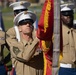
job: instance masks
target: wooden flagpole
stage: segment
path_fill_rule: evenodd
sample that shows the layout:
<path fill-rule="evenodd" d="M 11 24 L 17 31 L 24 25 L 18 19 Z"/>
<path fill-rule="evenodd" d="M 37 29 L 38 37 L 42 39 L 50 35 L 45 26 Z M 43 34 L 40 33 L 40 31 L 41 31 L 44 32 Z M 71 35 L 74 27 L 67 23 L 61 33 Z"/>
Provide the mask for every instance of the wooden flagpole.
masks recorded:
<path fill-rule="evenodd" d="M 54 0 L 54 24 L 53 37 L 54 38 L 53 43 L 53 58 L 52 71 L 52 75 L 57 75 L 58 73 L 58 66 L 59 62 L 60 48 L 60 0 Z"/>

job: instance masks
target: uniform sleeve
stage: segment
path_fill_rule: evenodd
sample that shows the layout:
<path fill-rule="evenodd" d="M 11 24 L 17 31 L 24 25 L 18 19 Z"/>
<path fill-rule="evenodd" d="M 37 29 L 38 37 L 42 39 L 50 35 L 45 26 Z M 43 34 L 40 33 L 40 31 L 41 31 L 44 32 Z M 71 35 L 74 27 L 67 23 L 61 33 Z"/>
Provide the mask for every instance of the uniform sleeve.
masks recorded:
<path fill-rule="evenodd" d="M 33 57 L 37 47 L 38 47 L 39 41 L 37 38 L 35 38 L 31 45 L 25 50 L 24 49 L 23 59 L 27 60 L 25 61 L 27 62 Z"/>
<path fill-rule="evenodd" d="M 5 32 L 0 30 L 0 45 L 5 44 Z"/>
<path fill-rule="evenodd" d="M 10 28 L 6 33 L 6 42 L 7 42 L 9 46 L 13 46 L 15 42 L 15 45 L 19 43 L 18 42 L 16 38 L 16 34 L 14 28 L 15 27 Z"/>
<path fill-rule="evenodd" d="M 15 38 L 16 36 L 15 30 L 13 26 L 12 28 L 11 28 L 6 32 L 8 36 L 12 37 L 10 38 Z"/>
<path fill-rule="evenodd" d="M 37 45 L 39 41 L 36 37 L 30 46 L 29 44 L 29 48 L 28 46 L 27 50 L 23 50 L 23 48 L 24 48 L 22 44 L 16 40 L 16 38 L 15 33 L 13 28 L 11 29 L 9 29 L 6 34 L 7 34 L 7 36 L 6 40 L 9 46 L 10 46 L 10 50 L 13 57 L 17 60 L 23 62 L 28 62 L 31 58 L 35 51 Z M 25 51 L 25 53 L 22 52 Z"/>
<path fill-rule="evenodd" d="M 17 50 L 22 49 L 22 47 L 21 43 L 18 42 L 16 38 L 16 34 L 14 28 L 14 27 L 10 28 L 6 33 L 6 41 L 8 45 L 12 56 L 17 59 L 17 54 L 21 57 L 20 53 L 21 55 L 22 53 L 22 52 Z"/>
<path fill-rule="evenodd" d="M 38 41 L 37 37 L 36 40 L 35 38 L 31 45 L 29 45 L 29 46 L 26 50 L 22 50 L 21 45 L 17 47 L 15 46 L 11 47 L 11 53 L 13 57 L 17 60 L 21 62 L 28 62 L 32 57 L 33 56 L 37 46 L 38 46 L 39 39 Z"/>

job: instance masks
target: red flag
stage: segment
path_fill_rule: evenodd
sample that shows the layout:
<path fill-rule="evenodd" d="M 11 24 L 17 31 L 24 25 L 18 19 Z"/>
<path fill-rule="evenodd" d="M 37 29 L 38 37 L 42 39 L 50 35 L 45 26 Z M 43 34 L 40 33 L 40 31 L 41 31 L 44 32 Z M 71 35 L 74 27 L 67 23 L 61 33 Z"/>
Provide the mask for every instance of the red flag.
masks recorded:
<path fill-rule="evenodd" d="M 53 0 L 46 0 L 43 6 L 42 11 L 38 24 L 37 37 L 42 40 L 51 40 L 53 32 L 53 17 L 54 19 L 53 12 Z"/>
<path fill-rule="evenodd" d="M 38 23 L 37 36 L 40 40 L 40 44 L 42 49 L 44 53 L 43 57 L 44 55 L 44 75 L 52 75 L 52 67 L 51 69 L 52 65 L 52 61 L 53 47 L 53 31 L 54 17 L 54 9 L 53 11 L 54 7 L 54 0 L 45 0 L 45 2 L 43 6 L 41 15 Z M 63 32 L 60 32 L 61 35 L 59 36 L 63 35 L 61 33 Z M 63 29 L 61 28 L 60 27 L 61 30 L 60 31 Z M 61 40 L 60 43 L 62 44 Z M 63 38 L 59 39 L 62 40 L 62 39 Z M 60 50 L 62 48 L 61 46 Z"/>
<path fill-rule="evenodd" d="M 44 64 L 44 75 L 52 75 L 52 54 L 53 52 L 52 49 L 53 51 L 52 46 L 53 48 L 52 44 L 53 45 L 51 41 L 49 41 L 41 40 L 40 42 L 40 46 L 43 51 Z"/>
<path fill-rule="evenodd" d="M 53 8 L 53 0 L 45 0 L 45 2 L 43 6 L 41 15 L 38 23 L 37 36 L 41 41 L 40 40 L 41 44 L 40 44 L 43 51 L 44 51 L 44 56 L 43 54 L 44 58 L 44 75 L 52 75 L 52 69 L 51 71 L 52 67 L 51 69 L 52 65 L 52 59 L 51 61 L 52 53 L 52 49 L 53 51 L 52 46 L 52 42 L 53 28 L 53 22 L 54 18 L 53 13 L 54 15 L 53 11 L 54 13 Z"/>

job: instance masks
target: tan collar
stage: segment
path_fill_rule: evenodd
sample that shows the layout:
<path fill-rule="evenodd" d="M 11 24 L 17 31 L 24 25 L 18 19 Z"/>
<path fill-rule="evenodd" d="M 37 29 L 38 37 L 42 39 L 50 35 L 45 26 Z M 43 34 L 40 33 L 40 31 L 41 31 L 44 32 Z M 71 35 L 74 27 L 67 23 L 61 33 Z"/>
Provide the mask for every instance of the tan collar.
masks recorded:
<path fill-rule="evenodd" d="M 20 38 L 24 45 L 26 45 L 31 44 L 34 39 L 35 37 L 36 39 L 36 34 L 34 30 L 32 33 L 32 40 L 31 38 L 29 42 L 22 38 L 20 34 Z"/>
<path fill-rule="evenodd" d="M 71 28 L 70 30 L 76 33 L 76 29 Z"/>
<path fill-rule="evenodd" d="M 25 46 L 32 43 L 33 39 L 32 38 L 29 42 L 24 39 L 21 37 L 21 40 L 22 42 Z"/>

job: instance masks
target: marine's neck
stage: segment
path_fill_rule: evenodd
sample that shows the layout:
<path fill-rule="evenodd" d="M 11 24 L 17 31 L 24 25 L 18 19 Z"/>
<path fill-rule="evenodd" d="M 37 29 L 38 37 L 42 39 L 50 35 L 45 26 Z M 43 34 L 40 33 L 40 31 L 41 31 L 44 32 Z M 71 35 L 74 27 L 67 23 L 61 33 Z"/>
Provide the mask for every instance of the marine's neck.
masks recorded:
<path fill-rule="evenodd" d="M 27 41 L 30 41 L 32 39 L 32 35 L 30 34 L 31 35 L 25 34 L 21 34 L 22 38 Z"/>

